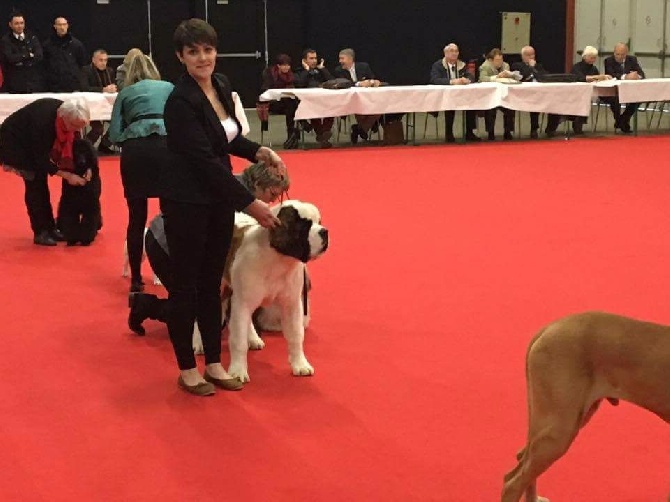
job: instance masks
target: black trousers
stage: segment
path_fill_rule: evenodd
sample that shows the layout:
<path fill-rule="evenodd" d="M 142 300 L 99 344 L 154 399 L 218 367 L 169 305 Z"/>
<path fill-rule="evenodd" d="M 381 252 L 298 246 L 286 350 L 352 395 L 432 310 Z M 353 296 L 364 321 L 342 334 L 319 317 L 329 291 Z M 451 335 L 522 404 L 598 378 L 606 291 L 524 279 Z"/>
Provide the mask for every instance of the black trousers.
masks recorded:
<path fill-rule="evenodd" d="M 622 114 L 621 110 L 621 106 L 619 100 L 617 96 L 611 97 L 604 97 L 599 99 L 609 105 L 612 112 L 615 120 L 615 124 L 619 125 L 618 124 L 623 121 L 623 124 L 629 125 L 630 119 L 634 114 L 639 106 L 639 103 L 630 103 L 626 104 L 625 108 Z"/>
<path fill-rule="evenodd" d="M 538 112 L 530 112 L 531 131 L 535 131 L 535 130 L 539 129 L 539 119 L 540 113 Z"/>
<path fill-rule="evenodd" d="M 126 199 L 129 215 L 126 235 L 128 255 L 128 259 L 131 272 L 131 281 L 141 281 L 141 265 L 144 243 L 144 230 L 146 225 L 148 212 L 148 205 L 147 198 L 134 198 L 132 199 Z"/>
<path fill-rule="evenodd" d="M 90 125 L 91 129 L 86 136 L 93 145 L 102 135 L 100 146 L 107 147 L 111 147 L 111 142 L 108 136 L 108 131 L 103 134 L 104 130 L 104 125 L 103 121 L 91 121 L 89 125 Z"/>
<path fill-rule="evenodd" d="M 33 180 L 26 180 L 24 177 L 25 189 L 25 202 L 30 222 L 31 227 L 35 235 L 45 231 L 53 231 L 55 228 L 55 223 L 48 184 L 48 175 L 44 172 L 36 172 Z"/>
<path fill-rule="evenodd" d="M 453 137 L 453 123 L 454 125 L 456 111 L 450 110 L 452 111 L 445 111 L 445 118 L 446 134 L 447 138 Z M 477 128 L 476 119 L 477 121 L 477 111 L 466 111 L 465 114 L 466 126 L 466 130 L 469 135 L 473 130 Z"/>
<path fill-rule="evenodd" d="M 170 258 L 157 241 L 151 231 L 148 231 L 145 238 L 145 243 L 146 255 L 154 273 L 161 281 L 169 293 L 172 287 L 172 282 Z M 169 303 L 168 299 L 160 298 L 155 295 L 147 293 L 135 293 L 136 297 L 135 302 L 135 308 L 137 312 L 143 318 L 147 318 L 163 322 L 167 322 L 169 315 Z"/>
<path fill-rule="evenodd" d="M 295 115 L 298 104 L 298 99 L 282 98 L 282 100 L 270 102 L 269 108 L 271 113 L 278 115 L 285 115 L 285 122 L 288 135 L 289 135 L 295 130 Z"/>
<path fill-rule="evenodd" d="M 485 111 L 485 124 L 486 130 L 489 134 L 493 134 L 495 129 L 495 122 L 498 110 L 503 113 L 504 126 L 504 130 L 506 133 L 514 131 L 515 111 L 501 107 L 500 107 Z"/>
<path fill-rule="evenodd" d="M 547 125 L 544 132 L 555 132 L 557 129 L 561 119 L 564 116 L 556 114 L 548 114 L 547 119 Z M 587 122 L 587 117 L 577 116 L 565 116 L 565 120 L 572 120 L 573 124 L 573 130 L 576 132 L 581 132 L 583 127 Z"/>
<path fill-rule="evenodd" d="M 171 284 L 169 290 L 169 312 L 167 318 L 168 330 L 179 368 L 183 370 L 195 368 L 196 364 L 192 346 L 193 323 L 197 320 L 202 337 L 206 364 L 220 363 L 221 345 L 221 326 L 222 320 L 220 291 L 226 258 L 231 242 L 234 223 L 234 209 L 223 203 L 201 205 L 161 199 L 160 203 L 170 255 Z"/>

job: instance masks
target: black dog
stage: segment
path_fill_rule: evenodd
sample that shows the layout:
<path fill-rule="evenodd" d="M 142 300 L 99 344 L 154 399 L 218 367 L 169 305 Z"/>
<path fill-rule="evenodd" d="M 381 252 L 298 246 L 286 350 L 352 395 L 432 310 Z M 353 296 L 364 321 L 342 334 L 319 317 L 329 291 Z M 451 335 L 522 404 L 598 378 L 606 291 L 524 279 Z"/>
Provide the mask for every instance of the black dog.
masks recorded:
<path fill-rule="evenodd" d="M 58 228 L 62 233 L 68 245 L 74 245 L 80 243 L 84 246 L 88 246 L 93 242 L 102 223 L 100 201 L 101 185 L 97 155 L 90 141 L 83 139 L 75 139 L 73 146 L 74 173 L 80 176 L 84 176 L 87 170 L 91 170 L 92 175 L 90 181 L 85 186 L 72 186 L 63 179 L 62 186 L 62 193 L 58 210 Z"/>

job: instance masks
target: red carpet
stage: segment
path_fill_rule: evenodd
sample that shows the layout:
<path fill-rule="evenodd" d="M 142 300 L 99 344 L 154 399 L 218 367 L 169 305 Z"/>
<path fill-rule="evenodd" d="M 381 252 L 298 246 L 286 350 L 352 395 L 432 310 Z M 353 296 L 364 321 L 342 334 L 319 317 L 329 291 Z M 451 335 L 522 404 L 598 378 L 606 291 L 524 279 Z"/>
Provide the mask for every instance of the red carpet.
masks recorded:
<path fill-rule="evenodd" d="M 331 233 L 332 249 L 311 267 L 314 285 L 313 323 L 306 336 L 306 352 L 317 373 L 312 379 L 291 377 L 281 336 L 266 336 L 267 349 L 250 355 L 251 383 L 242 391 L 199 400 L 178 390 L 176 367 L 164 325 L 149 322 L 147 337 L 134 337 L 126 327 L 128 281 L 120 277 L 126 217 L 116 158 L 102 160 L 104 229 L 91 248 L 40 248 L 32 245 L 19 178 L 0 175 L 0 249 L 3 337 L 0 365 L 0 500 L 91 500 L 408 501 L 492 501 L 499 497 L 503 474 L 515 465 L 514 453 L 524 444 L 526 423 L 524 359 L 527 342 L 543 324 L 571 312 L 600 309 L 670 324 L 670 205 L 669 137 L 584 140 L 439 147 L 372 148 L 284 153 L 293 180 L 292 197 L 318 203 Z M 670 492 L 670 428 L 651 414 L 623 403 L 618 409 L 605 404 L 566 456 L 539 481 L 539 491 L 554 501 L 662 501 Z"/>

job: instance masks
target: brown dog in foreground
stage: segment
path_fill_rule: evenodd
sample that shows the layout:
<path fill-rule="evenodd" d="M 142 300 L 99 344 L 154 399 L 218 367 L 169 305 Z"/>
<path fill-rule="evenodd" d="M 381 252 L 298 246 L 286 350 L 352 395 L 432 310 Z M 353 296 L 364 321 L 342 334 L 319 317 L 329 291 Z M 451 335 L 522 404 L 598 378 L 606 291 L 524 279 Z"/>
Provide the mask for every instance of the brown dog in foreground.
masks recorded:
<path fill-rule="evenodd" d="M 517 456 L 518 465 L 504 477 L 501 502 L 518 502 L 525 493 L 525 502 L 535 502 L 546 499 L 538 498 L 536 492 L 536 479 L 567 451 L 581 428 L 586 425 L 604 398 L 614 405 L 621 399 L 645 408 L 670 424 L 670 327 L 605 313 L 591 312 L 565 317 L 544 328 L 531 340 L 526 357 L 526 369 L 529 421 L 527 444 Z"/>

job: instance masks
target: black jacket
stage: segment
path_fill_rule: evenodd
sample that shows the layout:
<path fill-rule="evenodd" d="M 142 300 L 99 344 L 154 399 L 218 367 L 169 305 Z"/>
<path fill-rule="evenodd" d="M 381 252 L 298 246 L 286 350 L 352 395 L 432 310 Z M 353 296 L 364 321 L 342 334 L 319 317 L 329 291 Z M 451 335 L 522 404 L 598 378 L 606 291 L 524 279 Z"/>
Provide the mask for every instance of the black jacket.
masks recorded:
<path fill-rule="evenodd" d="M 50 153 L 56 138 L 56 130 L 55 123 L 58 109 L 63 101 L 50 98 L 43 98 L 34 101 L 11 114 L 0 126 L 0 160 L 9 165 L 23 170 L 53 174 L 57 171 L 57 167 L 50 161 Z"/>
<path fill-rule="evenodd" d="M 69 33 L 62 37 L 54 33 L 43 44 L 45 78 L 48 91 L 53 92 L 71 92 L 85 90 L 82 72 L 88 61 L 83 43 Z"/>
<path fill-rule="evenodd" d="M 115 84 L 115 71 L 108 67 L 103 70 L 99 70 L 91 63 L 83 68 L 83 78 L 85 87 L 84 90 L 90 92 L 102 92 L 104 87 L 111 84 Z"/>
<path fill-rule="evenodd" d="M 616 79 L 621 79 L 622 76 L 632 71 L 636 71 L 642 78 L 646 77 L 636 57 L 627 55 L 623 64 L 623 69 L 621 63 L 617 62 L 613 55 L 608 57 L 604 60 L 605 68 L 605 74 L 609 75 Z"/>
<path fill-rule="evenodd" d="M 25 37 L 23 41 L 18 40 L 11 31 L 2 37 L 1 41 L 2 51 L 2 64 L 4 81 L 3 90 L 12 93 L 28 93 L 45 91 L 40 67 L 43 56 L 42 48 L 36 36 L 28 32 L 24 32 Z"/>
<path fill-rule="evenodd" d="M 322 83 L 333 79 L 333 77 L 326 67 L 322 68 L 323 69 L 306 70 L 302 68 L 294 73 L 294 84 L 296 88 L 311 88 L 320 87 Z"/>
<path fill-rule="evenodd" d="M 161 172 L 160 197 L 170 200 L 200 204 L 225 203 L 239 212 L 256 199 L 233 177 L 230 153 L 253 162 L 260 145 L 247 139 L 240 133 L 230 144 L 214 109 L 196 81 L 188 75 L 184 75 L 177 83 L 166 103 L 164 111 L 164 120 L 167 133 L 167 145 L 171 155 L 169 165 Z M 241 126 L 235 114 L 231 85 L 224 75 L 215 75 L 212 80 L 220 100 L 228 115 L 236 121 L 241 132 Z"/>
<path fill-rule="evenodd" d="M 599 75 L 599 72 L 596 66 L 585 62 L 586 61 L 581 61 L 574 64 L 571 73 L 577 76 L 579 80 L 585 82 L 587 76 L 592 76 Z"/>
<path fill-rule="evenodd" d="M 516 62 L 511 65 L 510 69 L 513 71 L 519 71 L 522 77 L 522 82 L 537 81 L 539 76 L 543 75 L 548 73 L 543 67 L 540 63 L 536 63 L 534 67 L 527 64 L 523 62 Z"/>
<path fill-rule="evenodd" d="M 451 79 L 448 71 L 443 64 L 443 59 L 440 59 L 434 63 L 431 68 L 430 79 L 430 84 L 443 85 L 449 85 Z M 459 60 L 456 65 L 456 72 L 459 78 L 466 77 L 472 82 L 476 81 L 474 75 L 467 72 L 467 67 L 464 62 Z"/>
<path fill-rule="evenodd" d="M 355 70 L 357 81 L 370 80 L 376 78 L 369 65 L 369 64 L 362 62 L 355 62 Z M 335 78 L 344 78 L 352 81 L 351 73 L 347 70 L 343 69 L 342 67 L 338 67 L 332 73 Z"/>

